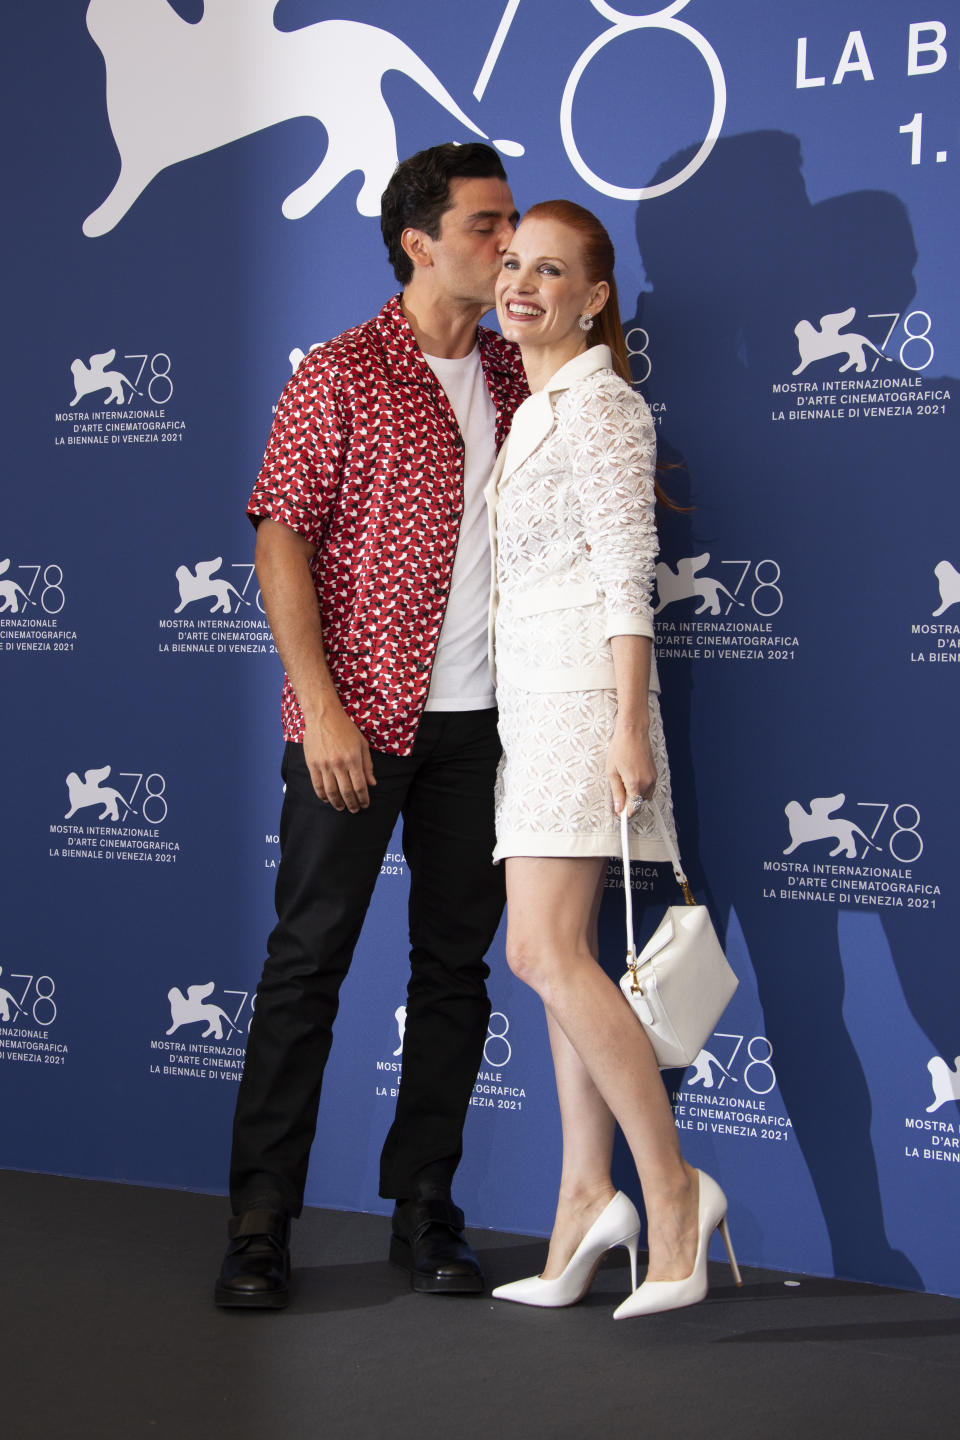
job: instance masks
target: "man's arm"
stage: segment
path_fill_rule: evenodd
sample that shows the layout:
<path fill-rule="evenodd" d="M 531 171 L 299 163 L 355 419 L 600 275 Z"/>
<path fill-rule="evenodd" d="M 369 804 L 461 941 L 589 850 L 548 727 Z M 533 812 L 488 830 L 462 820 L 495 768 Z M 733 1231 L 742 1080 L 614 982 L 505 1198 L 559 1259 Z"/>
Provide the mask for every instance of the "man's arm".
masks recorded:
<path fill-rule="evenodd" d="M 369 786 L 376 783 L 368 744 L 342 706 L 327 665 L 317 598 L 309 563 L 315 548 L 306 538 L 284 525 L 265 517 L 258 525 L 255 555 L 258 580 L 275 643 L 304 715 L 304 755 L 317 796 L 339 810 L 347 809 L 353 813 L 369 806 Z"/>

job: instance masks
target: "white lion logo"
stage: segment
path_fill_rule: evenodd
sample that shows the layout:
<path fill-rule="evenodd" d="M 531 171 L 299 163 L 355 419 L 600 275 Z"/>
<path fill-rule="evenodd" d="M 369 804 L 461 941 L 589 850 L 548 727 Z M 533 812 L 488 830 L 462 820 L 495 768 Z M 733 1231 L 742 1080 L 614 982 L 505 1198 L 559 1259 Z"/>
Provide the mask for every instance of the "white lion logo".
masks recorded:
<path fill-rule="evenodd" d="M 106 200 L 84 220 L 83 231 L 88 237 L 104 235 L 120 221 L 146 187 L 164 169 L 295 117 L 312 117 L 321 122 L 327 134 L 327 150 L 315 173 L 283 201 L 283 214 L 291 220 L 305 216 L 353 171 L 364 176 L 355 205 L 362 216 L 378 215 L 381 195 L 398 161 L 395 126 L 380 86 L 386 71 L 400 71 L 417 84 L 465 128 L 486 139 L 424 62 L 400 39 L 383 29 L 351 20 L 325 20 L 284 33 L 272 23 L 277 0 L 205 0 L 201 21 L 185 22 L 165 0 L 89 0 L 86 24 L 107 65 L 107 113 L 121 160 L 120 176 Z M 523 147 L 508 141 L 493 141 L 505 154 L 523 154 Z"/>
<path fill-rule="evenodd" d="M 831 859 L 843 852 L 848 860 L 857 858 L 856 836 L 863 840 L 869 848 L 878 848 L 855 823 L 831 813 L 845 804 L 845 795 L 840 793 L 834 796 L 811 799 L 809 813 L 796 801 L 789 802 L 785 807 L 791 842 L 782 853 L 787 856 L 801 845 L 822 840 L 836 841 L 835 848 L 829 852 Z"/>
<path fill-rule="evenodd" d="M 102 404 L 114 402 L 119 405 L 125 405 L 127 398 L 124 393 L 124 385 L 128 386 L 131 393 L 139 393 L 129 379 L 119 370 L 108 370 L 116 355 L 116 349 L 91 356 L 89 366 L 77 357 L 70 366 L 74 381 L 75 393 L 69 405 L 74 408 L 84 396 L 104 390 L 108 392 Z"/>
<path fill-rule="evenodd" d="M 13 614 L 19 613 L 20 607 L 19 603 L 21 596 L 25 606 L 33 603 L 27 594 L 18 583 L 11 579 L 0 580 L 0 613 L 9 612 Z M 9 557 L 0 562 L 0 575 L 4 575 L 11 565 Z"/>
<path fill-rule="evenodd" d="M 729 1073 L 713 1053 L 703 1048 L 695 1058 L 691 1068 L 693 1072 L 685 1077 L 685 1084 L 692 1087 L 702 1083 L 704 1090 L 714 1089 L 716 1083 L 715 1071 L 719 1071 L 724 1077 L 738 1083 L 736 1078 Z"/>
<path fill-rule="evenodd" d="M 732 604 L 741 605 L 722 583 L 708 576 L 697 574 L 710 560 L 709 551 L 699 556 L 678 560 L 676 574 L 665 561 L 656 564 L 656 579 L 659 599 L 654 614 L 658 613 L 671 604 L 696 597 L 701 602 L 694 613 L 699 615 L 706 611 L 715 616 L 721 614 L 721 597 Z"/>
<path fill-rule="evenodd" d="M 215 987 L 215 981 L 206 984 L 188 986 L 186 997 L 178 987 L 172 987 L 168 992 L 171 1015 L 171 1024 L 166 1034 L 171 1035 L 183 1025 L 194 1023 L 204 1023 L 206 1027 L 201 1037 L 223 1039 L 223 1027 L 224 1023 L 232 1030 L 237 1029 L 224 1010 L 215 1004 L 204 1003 Z"/>
<path fill-rule="evenodd" d="M 865 350 L 868 348 L 881 359 L 889 362 L 891 357 L 885 355 L 865 336 L 852 332 L 845 335 L 839 334 L 843 327 L 852 321 L 856 313 L 855 306 L 844 311 L 821 316 L 819 331 L 806 319 L 801 320 L 795 328 L 801 364 L 792 372 L 794 376 L 801 374 L 812 362 L 845 354 L 847 362 L 839 367 L 840 374 L 854 367 L 859 374 L 867 369 Z"/>
<path fill-rule="evenodd" d="M 934 573 L 938 581 L 940 593 L 941 605 L 931 613 L 936 617 L 942 614 L 954 604 L 960 603 L 960 574 L 954 566 L 947 560 L 943 560 L 934 567 Z"/>
<path fill-rule="evenodd" d="M 237 607 L 247 603 L 233 585 L 226 578 L 212 579 L 222 563 L 222 556 L 195 564 L 195 573 L 185 565 L 180 565 L 175 572 L 180 594 L 180 602 L 173 614 L 180 614 L 187 605 L 201 600 L 210 599 L 214 601 L 209 613 L 232 613 L 231 596 L 236 597 Z"/>
<path fill-rule="evenodd" d="M 119 819 L 119 804 L 129 809 L 126 801 L 120 792 L 112 787 L 106 787 L 101 783 L 108 778 L 112 768 L 108 765 L 102 768 L 86 770 L 82 782 L 77 772 L 69 772 L 65 781 L 68 791 L 70 807 L 64 818 L 69 820 L 78 810 L 99 804 L 103 807 L 99 819 L 110 819 L 115 821 Z"/>
<path fill-rule="evenodd" d="M 24 1012 L 12 993 L 5 988 L 0 987 L 0 1020 L 8 1022 L 12 1019 L 10 1007 L 12 1005 L 15 1009 L 18 1015 Z M 0 974 L 2 974 L 2 966 L 0 966 Z"/>
<path fill-rule="evenodd" d="M 309 348 L 307 353 L 298 347 L 296 347 L 290 351 L 288 358 L 291 368 L 291 373 L 295 373 L 297 369 L 307 354 L 311 353 L 320 347 L 321 342 L 315 342 Z"/>
<path fill-rule="evenodd" d="M 395 1012 L 395 1019 L 398 1029 L 399 1044 L 397 1048 L 393 1053 L 394 1057 L 398 1057 L 402 1055 L 406 1024 L 407 1010 L 405 1005 L 400 1005 Z"/>
<path fill-rule="evenodd" d="M 926 1109 L 926 1113 L 932 1113 L 943 1105 L 952 1101 L 960 1101 L 960 1054 L 954 1060 L 953 1071 L 941 1056 L 933 1056 L 929 1061 L 927 1067 L 930 1074 L 933 1090 L 933 1101 Z"/>

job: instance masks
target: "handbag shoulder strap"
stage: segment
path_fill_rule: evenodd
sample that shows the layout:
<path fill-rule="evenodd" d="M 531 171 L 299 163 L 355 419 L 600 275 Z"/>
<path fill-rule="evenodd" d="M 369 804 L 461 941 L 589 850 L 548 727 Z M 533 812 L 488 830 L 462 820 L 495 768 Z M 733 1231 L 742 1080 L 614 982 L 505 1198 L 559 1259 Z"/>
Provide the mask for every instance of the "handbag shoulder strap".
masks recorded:
<path fill-rule="evenodd" d="M 630 872 L 629 829 L 629 801 L 626 801 L 620 815 L 621 842 L 626 913 L 626 924 L 628 956 L 635 953 Z M 675 877 L 683 893 L 686 905 L 695 905 L 696 903 L 681 863 L 679 852 L 665 823 L 658 804 L 651 800 L 646 802 L 651 806 L 659 833 L 669 856 Z"/>

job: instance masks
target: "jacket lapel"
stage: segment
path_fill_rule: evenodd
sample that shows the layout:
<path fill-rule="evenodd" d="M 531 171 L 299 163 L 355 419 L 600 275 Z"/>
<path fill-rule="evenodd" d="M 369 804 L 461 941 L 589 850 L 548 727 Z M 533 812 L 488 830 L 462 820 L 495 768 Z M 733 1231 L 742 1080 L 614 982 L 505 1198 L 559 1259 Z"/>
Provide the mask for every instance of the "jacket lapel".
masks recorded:
<path fill-rule="evenodd" d="M 554 411 L 551 395 L 546 389 L 531 395 L 523 402 L 514 415 L 509 434 L 498 457 L 501 484 L 535 451 L 552 430 L 554 419 Z"/>
<path fill-rule="evenodd" d="M 554 399 L 576 381 L 602 368 L 612 368 L 612 358 L 608 346 L 593 346 L 569 362 L 556 372 L 545 388 L 530 395 L 515 412 L 509 435 L 499 451 L 491 476 L 483 492 L 487 506 L 491 559 L 491 584 L 488 631 L 488 655 L 491 673 L 495 682 L 494 625 L 498 601 L 497 578 L 497 539 L 496 516 L 498 493 L 514 471 L 531 455 L 551 432 L 554 420 Z"/>
<path fill-rule="evenodd" d="M 559 369 L 542 390 L 533 393 L 521 404 L 514 416 L 509 434 L 498 455 L 496 464 L 486 491 L 488 503 L 495 502 L 497 490 L 524 461 L 529 458 L 549 434 L 553 426 L 556 400 L 572 384 L 601 368 L 611 368 L 612 360 L 608 347 L 597 345 L 576 356 Z"/>
<path fill-rule="evenodd" d="M 495 529 L 497 498 L 500 489 L 510 476 L 537 448 L 553 429 L 553 405 L 548 391 L 544 390 L 530 395 L 515 412 L 508 437 L 500 449 L 490 478 L 484 490 L 488 513 L 492 553 L 495 557 L 496 538 Z"/>

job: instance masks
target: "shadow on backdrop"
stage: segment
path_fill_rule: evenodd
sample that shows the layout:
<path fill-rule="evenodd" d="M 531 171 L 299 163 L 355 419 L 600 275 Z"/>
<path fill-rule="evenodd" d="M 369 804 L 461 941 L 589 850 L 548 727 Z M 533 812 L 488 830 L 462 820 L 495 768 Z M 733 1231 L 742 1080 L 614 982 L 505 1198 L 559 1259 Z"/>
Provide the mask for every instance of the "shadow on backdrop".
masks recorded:
<path fill-rule="evenodd" d="M 885 191 L 855 192 L 812 204 L 806 192 L 799 139 L 773 130 L 721 139 L 703 169 L 677 191 L 638 206 L 637 240 L 650 286 L 624 328 L 648 331 L 653 370 L 644 392 L 663 405 L 661 455 L 686 462 L 664 480 L 674 497 L 697 507 L 692 515 L 661 518 L 662 557 L 671 563 L 725 542 L 728 552 L 766 554 L 772 528 L 782 556 L 791 557 L 794 612 L 805 617 L 804 665 L 777 687 L 759 666 L 713 666 L 708 675 L 688 661 L 661 665 L 664 710 L 685 863 L 721 921 L 736 903 L 754 963 L 766 1028 L 776 1045 L 778 1080 L 822 1208 L 836 1275 L 922 1289 L 918 1270 L 887 1238 L 871 1132 L 871 1090 L 843 1018 L 844 982 L 834 905 L 781 905 L 744 898 L 744 878 L 769 850 L 758 849 L 758 819 L 782 810 L 784 798 L 844 775 L 889 777 L 889 749 L 917 729 L 916 705 L 891 676 L 891 656 L 882 643 L 861 648 L 852 664 L 844 624 L 904 625 L 903 598 L 888 581 L 911 553 L 926 557 L 932 524 L 929 507 L 897 505 L 902 479 L 921 473 L 934 487 L 956 449 L 956 424 L 946 414 L 934 434 L 910 421 L 771 423 L 771 382 L 789 380 L 799 365 L 796 325 L 856 307 L 857 324 L 871 312 L 906 313 L 915 294 L 916 246 L 905 205 Z M 956 1006 L 944 1007 L 944 960 L 932 917 L 883 913 L 907 1003 L 934 1051 L 953 1056 Z M 704 880 L 697 826 L 719 823 L 727 833 L 710 836 L 710 876 Z M 677 172 L 692 150 L 667 160 L 652 182 Z M 837 376 L 836 366 L 807 372 L 810 379 Z M 906 368 L 878 360 L 881 375 Z M 802 403 L 794 394 L 777 401 L 785 409 Z M 720 710 L 703 723 L 704 703 Z"/>

